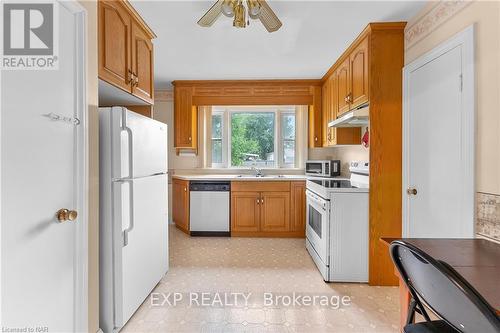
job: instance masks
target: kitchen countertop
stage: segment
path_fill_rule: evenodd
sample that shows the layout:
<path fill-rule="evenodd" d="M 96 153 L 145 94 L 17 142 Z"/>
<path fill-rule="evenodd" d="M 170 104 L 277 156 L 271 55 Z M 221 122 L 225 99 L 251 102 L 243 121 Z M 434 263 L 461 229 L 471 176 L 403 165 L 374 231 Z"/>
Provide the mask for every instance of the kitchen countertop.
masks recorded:
<path fill-rule="evenodd" d="M 253 175 L 226 174 L 197 174 L 189 175 L 176 174 L 172 175 L 172 179 L 173 178 L 192 181 L 196 180 L 209 181 L 218 181 L 222 180 L 231 181 L 305 181 L 308 177 L 305 175 L 266 175 L 263 177 L 257 177 Z"/>

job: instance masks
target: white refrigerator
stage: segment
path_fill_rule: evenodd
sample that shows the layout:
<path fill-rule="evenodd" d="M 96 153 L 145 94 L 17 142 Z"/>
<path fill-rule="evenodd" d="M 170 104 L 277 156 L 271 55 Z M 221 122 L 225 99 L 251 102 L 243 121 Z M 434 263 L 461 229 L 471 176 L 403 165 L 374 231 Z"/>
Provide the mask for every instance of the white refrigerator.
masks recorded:
<path fill-rule="evenodd" d="M 168 270 L 168 256 L 167 143 L 167 125 L 130 111 L 123 107 L 99 108 L 100 132 L 99 131 L 100 150 L 100 326 L 106 333 L 119 331 L 131 317 Z"/>

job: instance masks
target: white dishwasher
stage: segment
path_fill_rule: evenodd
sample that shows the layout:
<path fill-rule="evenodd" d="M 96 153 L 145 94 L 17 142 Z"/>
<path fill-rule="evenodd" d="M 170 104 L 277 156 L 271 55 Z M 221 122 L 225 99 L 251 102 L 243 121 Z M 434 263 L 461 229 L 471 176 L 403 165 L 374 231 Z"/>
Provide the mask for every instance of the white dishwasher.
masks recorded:
<path fill-rule="evenodd" d="M 190 232 L 191 236 L 230 236 L 230 182 L 220 181 L 190 181 Z"/>

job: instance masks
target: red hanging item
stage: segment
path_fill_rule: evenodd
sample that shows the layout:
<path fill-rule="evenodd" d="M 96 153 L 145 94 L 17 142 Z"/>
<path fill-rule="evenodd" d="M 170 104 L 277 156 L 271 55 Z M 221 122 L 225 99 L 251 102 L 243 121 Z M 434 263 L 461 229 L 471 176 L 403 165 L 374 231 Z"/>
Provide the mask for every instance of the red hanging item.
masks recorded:
<path fill-rule="evenodd" d="M 369 146 L 369 131 L 368 127 L 367 127 L 365 132 L 363 136 L 361 142 L 362 140 L 362 145 L 366 148 L 370 147 Z"/>

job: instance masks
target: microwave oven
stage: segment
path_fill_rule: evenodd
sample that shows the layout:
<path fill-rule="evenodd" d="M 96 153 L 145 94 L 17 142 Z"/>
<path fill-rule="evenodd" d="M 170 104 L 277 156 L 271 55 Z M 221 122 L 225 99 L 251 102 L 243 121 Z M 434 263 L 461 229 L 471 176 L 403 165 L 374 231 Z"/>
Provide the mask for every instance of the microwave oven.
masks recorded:
<path fill-rule="evenodd" d="M 308 160 L 306 163 L 305 174 L 310 176 L 329 177 L 335 177 L 340 176 L 340 160 Z"/>

